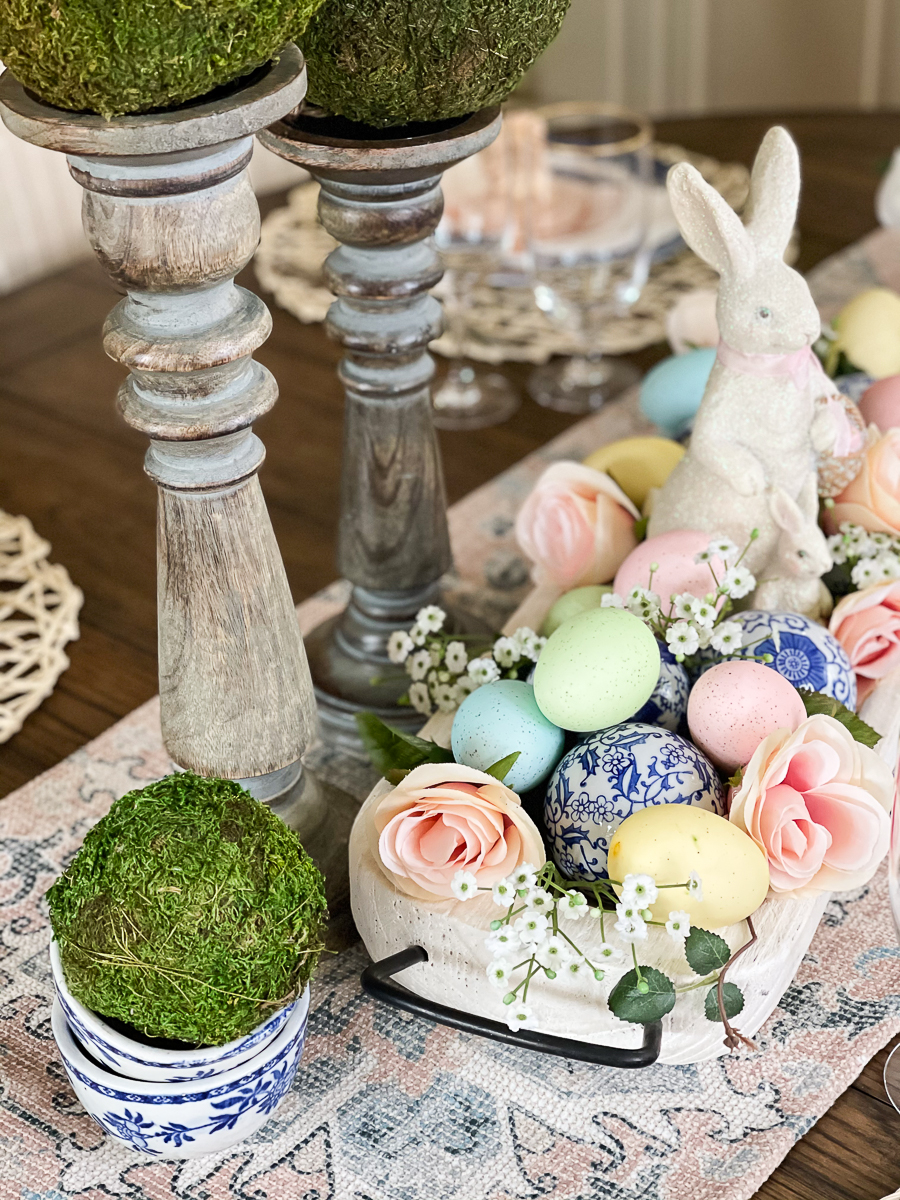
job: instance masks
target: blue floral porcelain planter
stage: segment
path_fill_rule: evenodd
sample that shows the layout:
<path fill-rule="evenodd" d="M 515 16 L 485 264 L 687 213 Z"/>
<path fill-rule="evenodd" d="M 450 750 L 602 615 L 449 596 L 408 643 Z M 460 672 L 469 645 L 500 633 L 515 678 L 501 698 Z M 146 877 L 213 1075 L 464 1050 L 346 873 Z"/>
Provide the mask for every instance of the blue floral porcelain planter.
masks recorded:
<path fill-rule="evenodd" d="M 732 618 L 740 623 L 743 631 L 744 656 L 771 654 L 773 661 L 769 665 L 796 687 L 825 693 L 855 711 L 857 702 L 856 680 L 849 659 L 838 641 L 825 627 L 798 613 L 749 610 L 734 614 Z"/>
<path fill-rule="evenodd" d="M 671 731 L 643 723 L 625 722 L 591 735 L 562 759 L 548 785 L 544 814 L 553 858 L 560 870 L 570 878 L 589 880 L 605 878 L 608 846 L 618 826 L 632 813 L 647 806 L 675 803 L 692 804 L 725 815 L 725 790 L 713 765 L 694 745 Z"/>
<path fill-rule="evenodd" d="M 194 1158 L 230 1148 L 255 1133 L 267 1121 L 290 1088 L 296 1073 L 305 1041 L 309 1003 L 308 988 L 294 1006 L 278 1034 L 251 1061 L 209 1079 L 186 1082 L 160 1083 L 126 1078 L 102 1068 L 82 1051 L 67 1022 L 58 996 L 52 1010 L 52 1029 L 65 1069 L 77 1097 L 90 1116 L 112 1137 L 147 1156 L 171 1159 Z"/>

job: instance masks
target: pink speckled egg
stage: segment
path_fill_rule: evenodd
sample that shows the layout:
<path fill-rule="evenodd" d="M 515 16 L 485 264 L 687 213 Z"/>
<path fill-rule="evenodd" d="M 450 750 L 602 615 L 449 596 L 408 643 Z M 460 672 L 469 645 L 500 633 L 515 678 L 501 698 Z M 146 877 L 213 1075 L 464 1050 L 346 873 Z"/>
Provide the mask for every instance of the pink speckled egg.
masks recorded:
<path fill-rule="evenodd" d="M 806 717 L 806 710 L 799 692 L 781 675 L 761 663 L 746 661 L 726 661 L 713 666 L 699 678 L 689 696 L 687 719 L 692 740 L 719 768 L 729 772 L 747 764 L 762 740 L 779 729 L 795 730 Z"/>
<path fill-rule="evenodd" d="M 648 539 L 636 547 L 622 563 L 615 577 L 613 591 L 625 598 L 634 586 L 648 587 L 653 563 L 658 564 L 658 570 L 653 572 L 652 590 L 660 596 L 664 612 L 668 611 L 670 597 L 674 594 L 690 593 L 700 598 L 715 590 L 710 564 L 715 572 L 717 578 L 721 579 L 725 568 L 719 557 L 714 557 L 711 564 L 694 562 L 695 555 L 707 548 L 713 536 L 702 532 L 681 530 L 665 533 Z"/>
<path fill-rule="evenodd" d="M 895 374 L 877 380 L 864 392 L 859 402 L 859 408 L 866 424 L 875 424 L 880 431 L 884 432 L 891 428 L 900 427 L 900 375 Z"/>

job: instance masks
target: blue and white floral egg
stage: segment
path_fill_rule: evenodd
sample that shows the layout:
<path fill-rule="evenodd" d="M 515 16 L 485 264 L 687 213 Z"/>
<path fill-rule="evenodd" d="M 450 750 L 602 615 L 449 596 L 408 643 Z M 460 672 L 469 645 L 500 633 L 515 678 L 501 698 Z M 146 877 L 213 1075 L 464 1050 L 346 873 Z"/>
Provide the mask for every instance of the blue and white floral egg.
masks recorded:
<path fill-rule="evenodd" d="M 770 654 L 773 660 L 769 665 L 797 688 L 806 688 L 829 695 L 854 711 L 857 703 L 856 680 L 848 656 L 836 638 L 824 627 L 807 617 L 794 612 L 772 612 L 749 610 L 736 613 L 730 618 L 740 623 L 743 631 L 744 656 Z"/>
<path fill-rule="evenodd" d="M 654 725 L 629 721 L 596 732 L 566 754 L 552 776 L 546 793 L 544 815 L 553 859 L 565 876 L 593 881 L 606 876 L 607 851 L 612 838 L 621 823 L 633 813 L 648 806 L 677 803 L 694 805 L 723 816 L 726 810 L 725 790 L 712 763 L 692 743 L 672 732 Z"/>
<path fill-rule="evenodd" d="M 655 725 L 676 732 L 686 715 L 690 688 L 689 676 L 683 665 L 678 662 L 666 643 L 658 642 L 661 661 L 660 677 L 649 699 L 630 720 Z"/>

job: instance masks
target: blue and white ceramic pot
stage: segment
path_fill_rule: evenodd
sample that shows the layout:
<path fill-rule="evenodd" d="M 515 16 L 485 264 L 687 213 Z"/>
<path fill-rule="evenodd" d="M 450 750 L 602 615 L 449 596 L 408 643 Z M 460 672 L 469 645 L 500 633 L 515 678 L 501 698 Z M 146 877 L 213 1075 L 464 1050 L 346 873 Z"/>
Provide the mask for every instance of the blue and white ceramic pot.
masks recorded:
<path fill-rule="evenodd" d="M 769 665 L 797 688 L 806 688 L 829 695 L 854 711 L 857 703 L 856 679 L 846 652 L 834 636 L 822 625 L 798 613 L 748 610 L 733 614 L 732 619 L 740 623 L 743 631 L 744 656 L 770 654 L 773 660 Z"/>
<path fill-rule="evenodd" d="M 650 697 L 641 709 L 632 717 L 632 721 L 656 725 L 676 733 L 686 715 L 690 686 L 688 673 L 683 665 L 678 663 L 673 653 L 666 644 L 658 641 L 661 663 L 659 679 Z"/>

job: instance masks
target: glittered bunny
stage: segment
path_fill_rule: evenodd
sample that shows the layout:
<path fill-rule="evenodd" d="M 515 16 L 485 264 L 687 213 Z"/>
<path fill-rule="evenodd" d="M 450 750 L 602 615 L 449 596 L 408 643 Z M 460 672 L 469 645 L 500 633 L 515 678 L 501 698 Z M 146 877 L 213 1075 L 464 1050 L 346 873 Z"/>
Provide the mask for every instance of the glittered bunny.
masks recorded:
<path fill-rule="evenodd" d="M 775 547 L 750 602 L 750 607 L 763 610 L 799 612 L 815 620 L 823 620 L 830 615 L 833 605 L 831 596 L 821 577 L 831 566 L 832 560 L 825 536 L 815 519 L 804 514 L 796 503 L 781 488 L 774 488 L 767 494 L 770 514 L 779 531 Z"/>
<path fill-rule="evenodd" d="M 685 456 L 653 499 L 649 535 L 685 528 L 723 534 L 743 546 L 751 529 L 760 531 L 744 562 L 761 579 L 769 561 L 776 553 L 781 531 L 772 516 L 769 499 L 772 489 L 782 489 L 810 521 L 817 515 L 816 453 L 831 448 L 836 432 L 827 406 L 816 406 L 815 398 L 835 391 L 810 347 L 820 334 L 820 317 L 805 280 L 782 260 L 796 217 L 800 182 L 798 149 L 784 128 L 774 127 L 765 135 L 753 168 L 745 224 L 690 164 L 677 164 L 668 175 L 668 190 L 675 216 L 689 246 L 721 274 L 716 311 L 721 341 Z"/>

